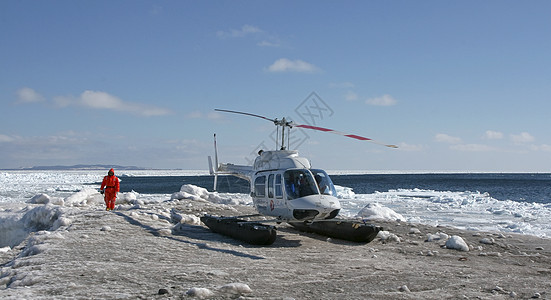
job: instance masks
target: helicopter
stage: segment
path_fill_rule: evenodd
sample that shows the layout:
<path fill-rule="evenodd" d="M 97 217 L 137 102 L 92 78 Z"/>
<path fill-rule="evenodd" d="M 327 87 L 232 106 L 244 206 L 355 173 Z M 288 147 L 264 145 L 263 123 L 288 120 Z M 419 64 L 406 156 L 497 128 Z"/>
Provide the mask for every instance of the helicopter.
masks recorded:
<path fill-rule="evenodd" d="M 214 175 L 214 190 L 217 190 L 217 176 L 222 175 L 232 175 L 247 180 L 250 184 L 251 195 L 255 208 L 260 215 L 274 217 L 278 223 L 283 222 L 314 222 L 333 219 L 339 214 L 341 207 L 334 184 L 328 174 L 322 169 L 312 167 L 310 161 L 304 157 L 299 156 L 298 151 L 288 149 L 290 132 L 293 127 L 309 129 L 336 134 L 359 140 L 373 142 L 391 148 L 397 148 L 397 146 L 381 143 L 371 139 L 353 134 L 349 134 L 326 128 L 296 123 L 285 118 L 279 119 L 272 119 L 259 115 L 243 112 L 221 109 L 215 109 L 215 111 L 249 116 L 263 119 L 271 122 L 277 127 L 276 150 L 261 150 L 251 166 L 218 162 L 218 152 L 216 144 L 216 133 L 214 137 L 215 159 L 214 166 L 210 155 L 208 158 L 210 175 Z M 287 133 L 287 143 L 284 139 Z M 278 142 L 280 136 L 282 142 Z"/>

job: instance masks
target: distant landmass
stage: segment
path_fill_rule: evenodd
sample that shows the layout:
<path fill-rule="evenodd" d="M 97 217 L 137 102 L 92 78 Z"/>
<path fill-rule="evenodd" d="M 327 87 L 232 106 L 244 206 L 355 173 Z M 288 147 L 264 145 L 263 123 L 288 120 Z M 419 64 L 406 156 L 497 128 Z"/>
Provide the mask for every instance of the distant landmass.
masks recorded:
<path fill-rule="evenodd" d="M 58 165 L 54 166 L 37 166 L 29 167 L 14 169 L 6 169 L 9 170 L 27 170 L 31 171 L 35 170 L 39 171 L 44 170 L 107 170 L 113 168 L 116 170 L 148 170 L 147 168 L 132 166 L 109 165 L 95 164 L 88 165 L 82 164 L 67 166 Z"/>

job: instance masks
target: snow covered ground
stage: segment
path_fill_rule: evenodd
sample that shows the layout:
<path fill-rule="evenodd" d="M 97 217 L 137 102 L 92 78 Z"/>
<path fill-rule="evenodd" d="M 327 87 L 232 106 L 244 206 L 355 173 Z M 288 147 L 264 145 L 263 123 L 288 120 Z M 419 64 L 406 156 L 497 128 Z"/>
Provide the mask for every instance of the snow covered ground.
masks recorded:
<path fill-rule="evenodd" d="M 60 208 L 49 204 L 38 204 L 28 212 L 43 229 L 32 233 L 26 241 L 1 254 L 0 299 L 167 299 L 237 299 L 366 299 L 520 298 L 550 297 L 551 241 L 526 235 L 510 235 L 464 231 L 458 229 L 390 221 L 378 221 L 385 229 L 376 240 L 368 244 L 359 244 L 326 238 L 318 235 L 300 233 L 283 224 L 278 227 L 278 237 L 273 245 L 266 247 L 251 246 L 211 232 L 199 223 L 198 216 L 206 213 L 222 215 L 238 215 L 252 213 L 251 206 L 213 203 L 196 193 L 183 199 L 181 193 L 164 202 L 118 204 L 116 211 L 107 212 L 99 205 L 94 205 L 98 197 L 91 192 L 80 194 L 89 205 Z"/>
<path fill-rule="evenodd" d="M 486 195 L 462 195 L 418 190 L 394 191 L 371 195 L 356 195 L 347 188 L 339 188 L 344 208 L 343 216 L 366 218 L 385 228 L 376 240 L 366 245 L 334 240 L 312 234 L 299 233 L 284 224 L 278 225 L 278 237 L 273 245 L 268 247 L 251 246 L 211 232 L 199 222 L 199 217 L 206 213 L 217 215 L 238 215 L 254 213 L 248 195 L 211 193 L 193 185 L 184 185 L 180 191 L 164 195 L 145 195 L 132 192 L 119 194 L 116 211 L 105 212 L 102 197 L 91 182 L 97 182 L 104 172 L 96 174 L 76 172 L 70 176 L 53 176 L 49 174 L 16 172 L 0 176 L 0 198 L 4 200 L 0 209 L 0 299 L 93 299 L 218 298 L 293 299 L 366 299 L 420 299 L 508 297 L 528 298 L 537 296 L 548 299 L 551 295 L 551 284 L 548 279 L 551 268 L 551 240 L 530 235 L 517 235 L 499 229 L 513 229 L 498 217 L 530 219 L 528 215 L 511 215 Z M 459 220 L 478 221 L 476 231 L 444 226 L 440 223 Z M 428 219 L 415 219 L 415 212 L 422 210 Z M 527 212 L 525 207 L 509 207 L 514 211 Z M 483 221 L 488 216 L 498 216 L 495 220 Z M 481 232 L 486 223 L 491 233 Z"/>

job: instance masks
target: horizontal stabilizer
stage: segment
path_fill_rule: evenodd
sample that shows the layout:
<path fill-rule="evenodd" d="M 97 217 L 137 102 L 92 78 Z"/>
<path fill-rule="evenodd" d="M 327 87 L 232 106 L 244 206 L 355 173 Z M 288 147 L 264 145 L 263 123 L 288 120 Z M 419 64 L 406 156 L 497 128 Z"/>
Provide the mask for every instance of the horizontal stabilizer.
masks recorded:
<path fill-rule="evenodd" d="M 246 180 L 250 182 L 253 175 L 253 170 L 252 166 L 238 165 L 236 165 L 228 163 L 229 164 L 220 164 L 218 169 L 216 170 L 216 174 L 223 174 L 232 175 Z"/>

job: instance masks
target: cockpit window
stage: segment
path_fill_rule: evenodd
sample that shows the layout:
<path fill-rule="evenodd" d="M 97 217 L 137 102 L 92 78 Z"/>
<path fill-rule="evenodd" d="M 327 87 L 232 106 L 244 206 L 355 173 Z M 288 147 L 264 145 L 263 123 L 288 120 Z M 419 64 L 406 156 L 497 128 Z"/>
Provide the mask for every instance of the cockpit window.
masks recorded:
<path fill-rule="evenodd" d="M 296 198 L 303 197 L 310 195 L 318 194 L 318 189 L 315 181 L 312 175 L 308 170 L 299 169 L 297 170 L 289 170 L 285 171 L 284 175 L 285 187 L 288 199 L 291 200 Z"/>
<path fill-rule="evenodd" d="M 322 195 L 323 194 L 330 195 L 335 197 L 337 196 L 336 191 L 331 179 L 325 171 L 320 169 L 312 169 L 311 171 L 313 174 L 317 184 Z"/>

